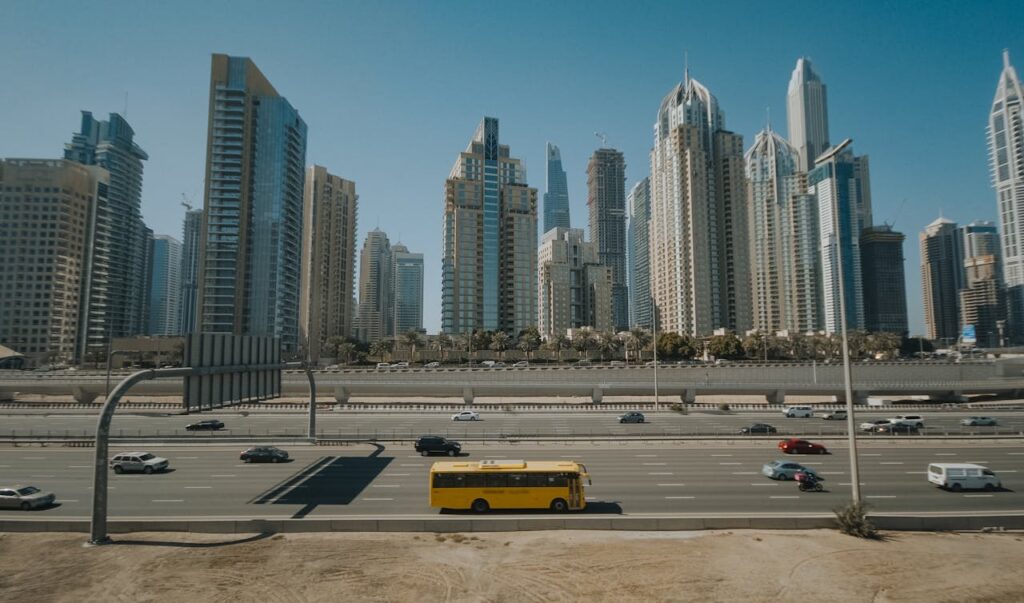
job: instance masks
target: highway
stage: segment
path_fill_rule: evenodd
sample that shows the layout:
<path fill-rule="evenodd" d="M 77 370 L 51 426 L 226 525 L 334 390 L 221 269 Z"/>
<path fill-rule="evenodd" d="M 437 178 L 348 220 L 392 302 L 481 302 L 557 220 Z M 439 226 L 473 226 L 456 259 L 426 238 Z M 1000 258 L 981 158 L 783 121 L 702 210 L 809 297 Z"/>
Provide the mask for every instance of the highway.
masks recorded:
<path fill-rule="evenodd" d="M 393 446 L 289 447 L 293 462 L 282 464 L 242 464 L 237 458 L 242 446 L 157 446 L 150 450 L 171 460 L 171 471 L 163 474 L 110 475 L 110 512 L 112 518 L 201 517 L 227 518 L 272 517 L 276 518 L 435 515 L 441 511 L 427 507 L 427 474 L 433 459 L 421 457 L 407 444 Z M 775 450 L 775 440 L 731 445 L 694 443 L 685 446 L 614 443 L 573 446 L 468 446 L 462 459 L 572 459 L 587 464 L 594 484 L 587 488 L 588 513 L 639 514 L 674 513 L 824 513 L 849 500 L 848 455 L 839 447 L 833 455 L 788 457 Z M 886 446 L 877 444 L 860 450 L 864 499 L 878 512 L 991 512 L 1024 511 L 1024 453 L 1019 446 Z M 57 448 L 0 448 L 0 485 L 31 484 L 56 492 L 59 506 L 32 512 L 0 511 L 2 518 L 87 518 L 91 508 L 92 450 Z M 1003 478 L 1005 491 L 952 493 L 935 488 L 925 481 L 928 462 L 976 462 L 990 467 Z M 776 482 L 759 474 L 763 462 L 784 457 L 812 466 L 826 478 L 826 493 L 800 493 L 793 482 Z M 114 446 L 111 455 L 126 448 Z"/>
<path fill-rule="evenodd" d="M 521 413 L 481 410 L 481 421 L 452 422 L 451 413 L 410 411 L 379 413 L 334 412 L 322 410 L 318 414 L 318 433 L 324 437 L 396 439 L 432 434 L 469 438 L 509 436 L 619 436 L 640 435 L 673 436 L 702 435 L 734 435 L 743 427 L 758 422 L 772 424 L 783 434 L 808 436 L 845 435 L 846 421 L 827 421 L 819 418 L 787 419 L 779 411 L 722 413 L 715 411 L 692 412 L 686 415 L 671 411 L 645 412 L 648 422 L 643 424 L 619 424 L 617 412 L 535 412 Z M 189 434 L 214 438 L 222 435 L 250 437 L 299 436 L 306 434 L 307 414 L 302 411 L 260 410 L 245 412 L 226 410 L 187 416 L 160 411 L 125 410 L 114 415 L 111 432 L 113 437 L 181 436 Z M 863 408 L 856 415 L 857 423 L 888 418 L 900 413 L 922 415 L 925 419 L 924 434 L 982 435 L 987 434 L 1019 435 L 1024 432 L 1024 411 L 926 412 Z M 0 416 L 0 436 L 93 436 L 95 431 L 97 412 L 39 411 L 6 410 Z M 226 423 L 227 429 L 218 433 L 185 431 L 187 423 L 217 417 Z M 959 420 L 970 415 L 996 416 L 1000 424 L 995 427 L 962 427 Z"/>

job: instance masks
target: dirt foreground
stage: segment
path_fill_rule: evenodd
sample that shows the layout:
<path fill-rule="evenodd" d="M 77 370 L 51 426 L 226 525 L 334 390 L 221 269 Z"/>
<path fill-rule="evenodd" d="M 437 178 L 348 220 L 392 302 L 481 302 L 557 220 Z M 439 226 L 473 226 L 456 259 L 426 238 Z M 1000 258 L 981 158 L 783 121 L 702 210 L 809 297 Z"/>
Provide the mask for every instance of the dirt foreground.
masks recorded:
<path fill-rule="evenodd" d="M 121 536 L 114 545 L 84 549 L 82 534 L 0 534 L 0 599 L 7 601 L 251 601 L 268 602 L 335 601 L 813 601 L 940 601 L 1024 601 L 1024 533 L 968 534 L 887 533 L 883 541 L 865 541 L 821 529 L 816 531 L 599 532 L 573 531 L 455 534 L 344 533 L 243 536 L 152 533 Z"/>

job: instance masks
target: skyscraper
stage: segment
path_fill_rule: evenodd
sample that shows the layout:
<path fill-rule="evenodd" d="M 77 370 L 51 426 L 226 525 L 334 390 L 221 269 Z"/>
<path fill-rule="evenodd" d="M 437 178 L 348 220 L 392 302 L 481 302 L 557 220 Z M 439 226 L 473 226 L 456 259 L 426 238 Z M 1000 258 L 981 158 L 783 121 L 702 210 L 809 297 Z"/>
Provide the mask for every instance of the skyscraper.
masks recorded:
<path fill-rule="evenodd" d="M 921 268 L 925 315 L 926 332 L 929 339 L 935 340 L 941 345 L 948 345 L 955 342 L 959 336 L 959 315 L 957 281 L 957 275 L 962 269 L 962 265 L 958 265 L 956 238 L 956 224 L 950 220 L 940 217 L 927 226 L 919 236 L 921 253 Z"/>
<path fill-rule="evenodd" d="M 651 288 L 660 329 L 699 336 L 709 334 L 717 327 L 742 331 L 749 328 L 749 273 L 747 265 L 746 186 L 744 181 L 742 137 L 724 130 L 724 117 L 715 98 L 705 86 L 687 75 L 662 101 L 654 128 L 654 144 L 651 156 L 651 224 L 650 246 Z"/>
<path fill-rule="evenodd" d="M 91 351 L 106 351 L 109 338 L 124 337 L 144 333 L 147 323 L 145 301 L 147 296 L 148 244 L 146 228 L 141 217 L 141 200 L 143 177 L 143 163 L 149 157 L 134 141 L 134 132 L 126 120 L 116 113 L 110 113 L 108 121 L 97 121 L 89 111 L 83 111 L 80 130 L 65 147 L 64 157 L 82 164 L 101 166 L 109 172 L 109 195 L 98 205 L 94 246 L 93 285 L 90 289 L 89 311 L 85 318 L 89 335 L 87 345 Z"/>
<path fill-rule="evenodd" d="M 182 243 L 167 235 L 157 235 L 152 238 L 150 258 L 149 297 L 149 315 L 147 335 L 178 335 L 180 331 L 181 276 L 182 260 Z"/>
<path fill-rule="evenodd" d="M 557 227 L 570 228 L 570 214 L 566 174 L 562 165 L 559 147 L 549 142 L 546 146 L 547 166 L 547 172 L 546 191 L 543 196 L 543 204 L 544 202 L 543 233 Z"/>
<path fill-rule="evenodd" d="M 819 215 L 820 254 L 822 285 L 823 326 L 830 334 L 840 331 L 839 272 L 836 239 L 838 235 L 842 247 L 842 252 L 846 317 L 847 327 L 853 329 L 864 329 L 863 284 L 860 245 L 860 236 L 863 230 L 871 225 L 871 198 L 867 156 L 855 156 L 850 148 L 819 162 L 808 176 L 808 192 L 816 198 Z"/>
<path fill-rule="evenodd" d="M 908 324 L 903 249 L 904 234 L 894 231 L 887 225 L 867 227 L 861 234 L 860 240 L 861 262 L 864 281 L 866 285 L 863 289 L 864 301 L 865 330 L 872 332 L 882 331 L 903 335 L 908 333 Z"/>
<path fill-rule="evenodd" d="M 180 315 L 179 326 L 179 334 L 186 334 L 191 333 L 196 329 L 200 242 L 202 227 L 203 211 L 189 209 L 186 213 L 183 225 L 183 232 L 181 262 L 181 300 L 179 306 Z"/>
<path fill-rule="evenodd" d="M 292 353 L 297 349 L 306 126 L 296 110 L 279 94 L 249 58 L 213 54 L 211 71 L 203 230 L 201 237 L 198 322 L 201 331 L 280 337 L 283 351 Z"/>
<path fill-rule="evenodd" d="M 31 364 L 84 362 L 89 324 L 84 318 L 88 315 L 93 261 L 95 250 L 93 237 L 99 206 L 108 204 L 109 174 L 105 169 L 64 160 L 32 159 L 9 159 L 0 162 L 0 312 L 0 341 L 26 356 Z M 102 352 L 88 359 L 101 358 Z"/>
<path fill-rule="evenodd" d="M 973 326 L 976 338 L 975 344 L 980 347 L 1004 346 L 1006 308 L 1005 292 L 999 278 L 997 255 L 976 255 L 965 260 L 965 287 L 958 292 L 961 312 L 960 319 L 962 327 Z"/>
<path fill-rule="evenodd" d="M 609 266 L 602 264 L 595 244 L 585 241 L 583 229 L 567 229 L 558 227 L 545 233 L 539 251 L 538 330 L 544 338 L 557 334 L 565 335 L 568 329 L 590 327 L 598 331 L 609 331 L 613 326 L 612 313 L 613 269 Z"/>
<path fill-rule="evenodd" d="M 393 332 L 397 337 L 410 331 L 423 331 L 423 296 L 424 266 L 422 253 L 411 253 L 406 246 L 400 243 L 392 247 L 392 277 Z"/>
<path fill-rule="evenodd" d="M 1020 210 L 1024 203 L 1024 88 L 1014 68 L 1010 62 L 1009 51 L 1003 50 L 1003 67 L 991 109 L 988 128 L 989 154 L 993 186 L 996 190 L 997 208 L 1001 227 L 1002 263 L 1003 276 L 1008 302 L 1008 318 L 1010 330 L 1015 341 L 1024 338 L 1024 218 Z"/>
<path fill-rule="evenodd" d="M 514 337 L 527 327 L 536 325 L 537 231 L 537 190 L 526 185 L 526 172 L 520 160 L 511 157 L 509 147 L 499 143 L 499 124 L 496 118 L 484 117 L 465 151 L 459 155 L 445 183 L 445 207 L 443 233 L 442 293 L 442 330 L 449 335 L 469 334 L 476 330 L 502 330 Z"/>
<path fill-rule="evenodd" d="M 799 154 L 798 169 L 808 173 L 815 165 L 816 158 L 830 147 L 829 137 L 827 103 L 827 89 L 807 58 L 799 58 L 792 74 L 787 93 L 787 114 L 789 141 Z"/>
<path fill-rule="evenodd" d="M 602 148 L 594 151 L 588 163 L 588 200 L 590 237 L 597 250 L 600 263 L 612 268 L 612 325 L 617 330 L 627 330 L 629 326 L 629 315 L 626 261 L 626 218 L 625 165 L 623 153 L 614 149 Z"/>
<path fill-rule="evenodd" d="M 358 196 L 353 182 L 328 173 L 325 167 L 314 165 L 307 168 L 304 191 L 303 228 L 300 306 L 299 315 L 300 345 L 306 350 L 309 360 L 315 363 L 320 360 L 322 344 L 332 337 L 349 337 L 352 333 L 354 310 L 352 306 L 355 272 L 355 257 Z"/>
<path fill-rule="evenodd" d="M 630 326 L 653 329 L 653 304 L 650 291 L 649 237 L 650 217 L 650 177 L 645 177 L 633 186 L 627 198 L 627 205 L 630 212 L 627 231 L 628 258 L 628 281 Z"/>
<path fill-rule="evenodd" d="M 355 322 L 355 337 L 361 341 L 369 343 L 394 336 L 393 310 L 392 299 L 393 283 L 391 274 L 392 262 L 390 242 L 386 234 L 377 227 L 366 235 L 360 256 L 359 293 L 358 311 Z"/>

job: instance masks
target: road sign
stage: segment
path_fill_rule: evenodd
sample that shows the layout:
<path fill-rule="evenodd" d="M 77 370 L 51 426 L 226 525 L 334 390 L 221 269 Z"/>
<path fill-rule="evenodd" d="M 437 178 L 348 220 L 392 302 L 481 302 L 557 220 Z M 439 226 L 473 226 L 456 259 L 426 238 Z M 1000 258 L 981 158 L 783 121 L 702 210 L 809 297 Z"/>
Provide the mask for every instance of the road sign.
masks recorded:
<path fill-rule="evenodd" d="M 189 412 L 208 410 L 280 397 L 281 387 L 281 360 L 280 339 L 272 337 L 243 336 L 219 333 L 203 333 L 187 335 L 184 351 L 184 365 L 193 368 L 193 374 L 184 377 L 184 407 Z"/>

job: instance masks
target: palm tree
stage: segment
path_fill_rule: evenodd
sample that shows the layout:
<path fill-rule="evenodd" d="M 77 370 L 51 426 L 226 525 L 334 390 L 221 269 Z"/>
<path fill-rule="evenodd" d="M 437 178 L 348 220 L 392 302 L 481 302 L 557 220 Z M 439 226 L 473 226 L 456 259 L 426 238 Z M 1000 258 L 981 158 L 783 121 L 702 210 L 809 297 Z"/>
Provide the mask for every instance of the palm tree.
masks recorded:
<path fill-rule="evenodd" d="M 356 350 L 356 347 L 352 342 L 344 341 L 337 345 L 335 358 L 344 358 L 345 364 L 349 364 L 352 360 L 352 356 Z"/>
<path fill-rule="evenodd" d="M 562 361 L 561 352 L 568 347 L 569 341 L 566 336 L 560 333 L 556 333 L 549 336 L 545 346 L 550 350 L 556 352 L 558 362 Z"/>
<path fill-rule="evenodd" d="M 371 344 L 370 349 L 370 354 L 373 356 L 377 356 L 379 360 L 383 362 L 385 355 L 390 354 L 393 349 L 394 342 L 389 339 L 379 339 Z"/>
<path fill-rule="evenodd" d="M 416 349 L 422 342 L 421 334 L 416 329 L 412 329 L 402 335 L 401 338 L 402 343 L 408 347 L 410 351 L 410 361 L 416 361 Z"/>
<path fill-rule="evenodd" d="M 571 341 L 571 345 L 578 355 L 585 355 L 587 360 L 589 360 L 589 351 L 592 347 L 594 342 L 594 335 L 592 330 L 587 327 L 579 329 L 574 333 Z"/>
<path fill-rule="evenodd" d="M 596 343 L 596 349 L 600 352 L 602 361 L 606 361 L 606 355 L 615 355 L 619 350 L 621 343 L 615 333 L 611 332 L 601 332 L 597 334 Z"/>
<path fill-rule="evenodd" d="M 445 361 L 445 350 L 453 347 L 454 343 L 450 336 L 441 331 L 434 339 L 432 343 L 434 348 L 439 354 L 440 360 Z"/>
<path fill-rule="evenodd" d="M 503 360 L 503 354 L 511 346 L 511 339 L 506 332 L 500 330 L 494 332 L 491 336 L 491 340 L 489 348 L 499 353 L 499 358 Z"/>
<path fill-rule="evenodd" d="M 651 340 L 651 336 L 649 332 L 639 327 L 634 327 L 629 333 L 627 337 L 627 347 L 634 349 L 634 357 L 637 362 L 642 362 L 642 350 L 647 347 Z"/>
<path fill-rule="evenodd" d="M 541 344 L 541 338 L 538 330 L 536 327 L 532 326 L 525 329 L 519 338 L 518 348 L 525 353 L 527 360 L 530 360 L 530 354 L 538 349 Z"/>

